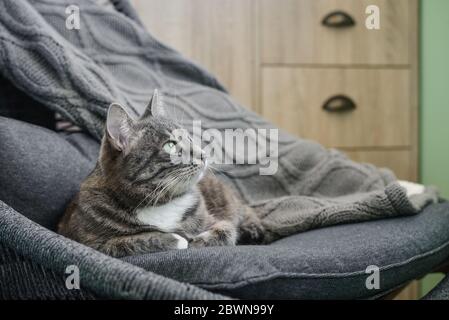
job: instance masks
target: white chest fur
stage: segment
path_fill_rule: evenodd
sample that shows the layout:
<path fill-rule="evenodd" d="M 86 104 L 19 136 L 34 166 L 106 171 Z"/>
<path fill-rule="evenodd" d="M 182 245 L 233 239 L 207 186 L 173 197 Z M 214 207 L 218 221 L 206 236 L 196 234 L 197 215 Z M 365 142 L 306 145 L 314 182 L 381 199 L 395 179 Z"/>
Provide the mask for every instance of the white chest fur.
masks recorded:
<path fill-rule="evenodd" d="M 190 208 L 192 208 L 197 200 L 197 195 L 190 193 L 188 193 L 165 204 L 159 206 L 142 208 L 137 210 L 137 219 L 144 224 L 153 226 L 165 232 L 173 232 L 178 226 L 183 217 L 184 213 Z"/>

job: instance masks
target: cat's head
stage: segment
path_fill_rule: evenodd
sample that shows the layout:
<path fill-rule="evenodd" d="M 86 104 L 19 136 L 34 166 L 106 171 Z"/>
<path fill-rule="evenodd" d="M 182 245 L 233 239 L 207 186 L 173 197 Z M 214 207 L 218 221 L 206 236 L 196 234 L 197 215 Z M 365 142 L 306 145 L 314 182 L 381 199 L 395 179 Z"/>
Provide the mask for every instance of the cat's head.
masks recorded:
<path fill-rule="evenodd" d="M 138 119 L 133 119 L 120 104 L 114 103 L 109 107 L 106 124 L 106 131 L 102 143 L 100 158 L 100 163 L 109 183 L 116 184 L 121 189 L 132 195 L 138 202 L 144 199 L 146 205 L 162 204 L 193 189 L 204 173 L 207 168 L 207 161 L 200 146 L 194 145 L 186 130 L 182 129 L 165 111 L 160 96 L 156 90 L 144 114 Z"/>

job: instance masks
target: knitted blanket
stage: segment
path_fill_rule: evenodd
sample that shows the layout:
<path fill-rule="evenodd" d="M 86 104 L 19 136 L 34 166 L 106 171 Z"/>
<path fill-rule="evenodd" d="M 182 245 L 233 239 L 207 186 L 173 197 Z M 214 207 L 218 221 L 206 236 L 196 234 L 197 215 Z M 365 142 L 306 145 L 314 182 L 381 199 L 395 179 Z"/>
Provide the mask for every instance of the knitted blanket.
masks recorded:
<path fill-rule="evenodd" d="M 221 131 L 226 129 L 273 128 L 271 124 L 233 100 L 212 75 L 155 39 L 144 28 L 126 1 L 116 1 L 121 8 L 99 5 L 96 1 L 82 0 L 2 0 L 0 4 L 0 69 L 2 74 L 28 95 L 87 131 L 97 139 L 101 138 L 107 109 L 111 102 L 117 101 L 128 107 L 130 112 L 136 116 L 142 114 L 154 89 L 159 89 L 165 97 L 165 104 L 172 114 L 178 115 L 186 127 L 194 120 L 201 120 L 203 128 L 215 128 Z M 266 222 L 288 227 L 292 225 L 299 231 L 345 222 L 359 221 L 385 217 L 415 214 L 436 195 L 432 191 L 410 198 L 396 182 L 393 173 L 386 169 L 379 169 L 371 165 L 355 163 L 338 151 L 327 149 L 314 142 L 300 139 L 279 131 L 277 169 L 274 175 L 260 175 L 260 164 L 226 165 L 218 175 L 226 182 L 233 186 L 246 202 L 264 212 Z M 69 15 L 65 10 L 72 5 L 78 6 L 80 17 L 79 29 L 68 28 L 65 23 Z"/>
<path fill-rule="evenodd" d="M 171 109 L 170 113 L 179 116 L 186 127 L 194 120 L 201 120 L 202 127 L 219 129 L 274 128 L 271 124 L 234 101 L 213 76 L 155 39 L 144 29 L 127 2 L 121 1 L 121 13 L 112 7 L 99 5 L 96 1 L 66 0 L 5 0 L 0 3 L 0 71 L 14 84 L 36 100 L 61 114 L 67 119 L 90 132 L 97 139 L 101 138 L 107 108 L 112 101 L 118 101 L 127 106 L 134 115 L 141 115 L 154 88 L 158 88 L 164 94 L 166 107 Z M 394 175 L 386 169 L 378 169 L 371 165 L 354 163 L 340 152 L 326 149 L 316 143 L 296 138 L 280 131 L 278 139 L 278 170 L 273 175 L 260 175 L 260 164 L 226 166 L 219 175 L 235 188 L 244 200 L 252 205 L 265 208 L 267 219 L 287 224 L 300 223 L 303 230 L 344 222 L 416 213 L 435 195 L 430 193 L 410 200 L 403 189 L 396 184 Z M 68 15 L 65 9 L 71 5 L 78 6 L 80 19 L 79 28 L 71 29 L 66 26 Z"/>

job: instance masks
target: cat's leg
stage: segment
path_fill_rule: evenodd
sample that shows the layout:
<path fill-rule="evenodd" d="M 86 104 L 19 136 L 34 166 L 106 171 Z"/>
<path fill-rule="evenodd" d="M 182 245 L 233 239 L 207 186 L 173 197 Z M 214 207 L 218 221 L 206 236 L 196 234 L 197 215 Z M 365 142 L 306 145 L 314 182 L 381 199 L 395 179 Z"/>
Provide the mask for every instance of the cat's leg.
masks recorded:
<path fill-rule="evenodd" d="M 193 238 L 189 244 L 189 247 L 194 247 L 217 246 L 232 246 L 236 244 L 237 236 L 237 228 L 232 222 L 228 221 L 220 221 L 212 225 L 210 229 L 201 233 L 197 236 Z"/>
<path fill-rule="evenodd" d="M 179 249 L 186 249 L 188 246 L 188 241 L 184 238 L 174 233 L 151 232 L 127 236 L 122 236 L 110 239 L 103 243 L 92 246 L 98 250 L 112 256 L 117 257 L 163 251 Z"/>

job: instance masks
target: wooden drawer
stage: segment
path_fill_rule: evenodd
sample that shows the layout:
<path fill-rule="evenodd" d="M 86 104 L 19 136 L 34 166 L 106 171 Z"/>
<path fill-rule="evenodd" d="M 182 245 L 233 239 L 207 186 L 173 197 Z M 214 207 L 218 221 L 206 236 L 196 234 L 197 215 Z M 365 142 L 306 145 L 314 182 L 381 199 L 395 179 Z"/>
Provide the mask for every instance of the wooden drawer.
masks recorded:
<path fill-rule="evenodd" d="M 391 169 L 396 175 L 399 179 L 412 181 L 416 180 L 416 173 L 413 167 L 414 160 L 412 157 L 412 152 L 408 150 L 371 150 L 373 151 L 359 150 L 351 151 L 341 150 L 345 153 L 352 159 L 357 162 L 370 163 L 375 165 L 379 167 L 383 167 Z"/>
<path fill-rule="evenodd" d="M 261 31 L 261 63 L 333 64 L 357 64 L 404 65 L 409 64 L 409 36 L 410 24 L 409 19 L 413 0 L 281 0 L 260 0 L 259 20 Z M 325 27 L 322 23 L 323 18 L 330 13 L 337 10 L 343 11 L 352 17 L 355 22 L 355 26 L 340 28 Z M 377 5 L 380 10 L 380 30 L 370 30 L 366 28 L 365 21 L 368 16 L 365 12 L 368 5 Z"/>
<path fill-rule="evenodd" d="M 407 146 L 411 145 L 410 132 L 411 112 L 409 92 L 409 70 L 371 69 L 345 69 L 268 67 L 262 69 L 262 98 L 261 113 L 280 127 L 296 135 L 317 141 L 327 146 L 338 147 L 401 146 Z M 323 108 L 327 99 L 343 94 L 355 103 L 355 110 L 328 111 Z"/>

